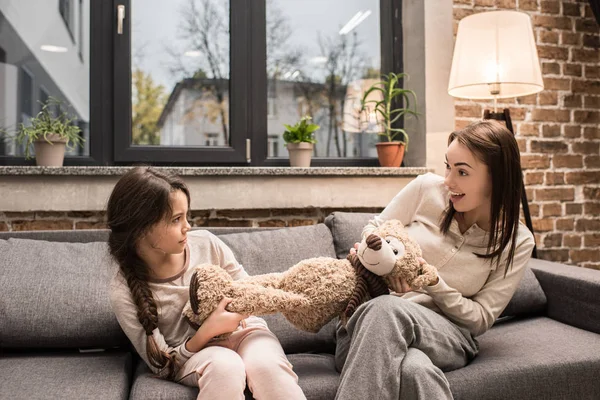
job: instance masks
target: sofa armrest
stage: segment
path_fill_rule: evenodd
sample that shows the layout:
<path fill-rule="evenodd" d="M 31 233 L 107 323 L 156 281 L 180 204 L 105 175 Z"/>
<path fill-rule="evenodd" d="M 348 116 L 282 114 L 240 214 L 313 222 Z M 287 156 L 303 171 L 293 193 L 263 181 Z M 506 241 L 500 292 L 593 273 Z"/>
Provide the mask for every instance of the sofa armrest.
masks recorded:
<path fill-rule="evenodd" d="M 546 312 L 548 317 L 575 327 L 600 334 L 600 271 L 541 260 L 531 259 L 529 263 L 547 297 L 547 307 Z"/>

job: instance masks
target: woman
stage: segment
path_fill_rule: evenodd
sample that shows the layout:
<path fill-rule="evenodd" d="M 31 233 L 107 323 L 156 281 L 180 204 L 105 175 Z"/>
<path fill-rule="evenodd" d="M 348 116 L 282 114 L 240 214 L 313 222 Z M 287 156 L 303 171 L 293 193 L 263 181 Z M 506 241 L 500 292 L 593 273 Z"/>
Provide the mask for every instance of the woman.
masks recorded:
<path fill-rule="evenodd" d="M 505 308 L 518 286 L 534 246 L 533 235 L 519 220 L 522 179 L 518 146 L 512 133 L 495 121 L 482 121 L 450 134 L 448 143 L 445 178 L 432 174 L 422 175 L 407 185 L 376 218 L 370 221 L 363 231 L 363 237 L 387 219 L 399 219 L 422 248 L 424 261 L 438 268 L 438 280 L 432 285 L 415 292 L 403 280 L 393 283 L 394 296 L 381 296 L 361 306 L 344 327 L 340 325 L 337 331 L 336 365 L 342 374 L 336 399 L 366 398 L 389 399 L 452 399 L 449 384 L 443 372 L 463 367 L 478 354 L 478 345 L 475 337 L 487 331 Z"/>

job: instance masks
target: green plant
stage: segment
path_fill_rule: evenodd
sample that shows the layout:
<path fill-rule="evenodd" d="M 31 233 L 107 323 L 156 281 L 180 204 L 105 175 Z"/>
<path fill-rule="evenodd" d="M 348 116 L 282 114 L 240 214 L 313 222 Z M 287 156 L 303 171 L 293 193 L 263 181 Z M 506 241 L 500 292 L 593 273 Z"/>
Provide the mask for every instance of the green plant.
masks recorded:
<path fill-rule="evenodd" d="M 307 115 L 302 117 L 299 122 L 292 126 L 284 123 L 286 130 L 283 134 L 283 138 L 286 143 L 299 143 L 303 142 L 308 143 L 316 143 L 313 133 L 321 127 L 316 124 L 310 122 L 312 118 Z"/>
<path fill-rule="evenodd" d="M 20 145 L 25 144 L 25 156 L 27 159 L 31 158 L 31 147 L 35 141 L 42 140 L 52 143 L 49 137 L 55 135 L 66 141 L 67 148 L 72 149 L 77 146 L 81 146 L 85 140 L 79 135 L 81 130 L 78 126 L 73 124 L 75 117 L 71 117 L 66 111 L 56 111 L 58 116 L 53 115 L 51 107 L 55 107 L 58 110 L 62 102 L 54 97 L 50 97 L 45 103 L 41 103 L 42 107 L 40 111 L 35 117 L 31 119 L 31 125 L 27 126 L 20 122 L 16 130 L 14 140 Z"/>
<path fill-rule="evenodd" d="M 419 116 L 415 109 L 411 109 L 410 96 L 412 96 L 416 107 L 416 95 L 414 91 L 397 87 L 401 82 L 404 77 L 408 78 L 408 74 L 402 73 L 399 74 L 392 73 L 384 75 L 382 80 L 373 84 L 364 94 L 361 101 L 361 114 L 367 111 L 374 112 L 376 116 L 383 128 L 383 132 L 377 134 L 385 137 L 388 142 L 397 141 L 404 143 L 408 148 L 409 137 L 405 129 L 393 127 L 394 123 L 406 115 Z M 368 100 L 369 95 L 374 91 L 379 91 L 380 95 L 378 100 Z M 393 104 L 396 100 L 401 100 L 405 102 L 405 106 L 398 108 L 392 108 Z M 401 133 L 402 138 L 395 140 Z M 369 104 L 374 104 L 370 108 Z"/>

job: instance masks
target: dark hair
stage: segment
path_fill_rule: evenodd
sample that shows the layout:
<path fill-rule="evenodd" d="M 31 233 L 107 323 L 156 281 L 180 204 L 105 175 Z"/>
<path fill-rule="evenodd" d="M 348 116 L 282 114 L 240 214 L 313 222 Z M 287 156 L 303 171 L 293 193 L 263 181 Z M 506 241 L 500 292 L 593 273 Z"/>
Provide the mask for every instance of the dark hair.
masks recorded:
<path fill-rule="evenodd" d="M 448 140 L 448 146 L 455 140 L 466 147 L 482 162 L 488 166 L 492 186 L 490 217 L 490 230 L 486 254 L 475 254 L 483 258 L 489 258 L 491 263 L 495 263 L 499 266 L 502 254 L 507 247 L 509 247 L 505 275 L 512 265 L 516 244 L 516 239 L 518 231 L 521 195 L 523 183 L 519 149 L 513 134 L 504 126 L 497 121 L 486 121 L 477 122 L 457 131 L 451 133 Z M 453 205 L 450 201 L 440 224 L 441 231 L 446 235 L 456 212 Z"/>
<path fill-rule="evenodd" d="M 138 255 L 136 247 L 138 240 L 142 237 L 157 223 L 171 216 L 173 211 L 168 198 L 172 192 L 179 190 L 186 195 L 189 207 L 190 199 L 189 190 L 183 181 L 177 177 L 164 174 L 149 167 L 135 167 L 122 176 L 115 186 L 109 198 L 107 209 L 107 221 L 110 232 L 108 242 L 110 253 L 117 263 L 126 280 L 137 308 L 137 316 L 147 336 L 147 356 L 151 365 L 158 369 L 167 368 L 169 380 L 174 378 L 178 368 L 175 356 L 160 350 L 152 334 L 158 326 L 157 306 L 147 281 L 149 274 L 149 267 Z"/>

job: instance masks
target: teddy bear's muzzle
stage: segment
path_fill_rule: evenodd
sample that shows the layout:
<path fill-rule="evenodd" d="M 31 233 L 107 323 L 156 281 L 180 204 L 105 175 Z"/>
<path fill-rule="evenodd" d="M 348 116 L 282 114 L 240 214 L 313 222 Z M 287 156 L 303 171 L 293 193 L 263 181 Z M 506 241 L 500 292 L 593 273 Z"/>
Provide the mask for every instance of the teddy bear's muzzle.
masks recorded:
<path fill-rule="evenodd" d="M 374 234 L 370 234 L 367 238 L 366 241 L 367 247 L 372 250 L 377 251 L 381 250 L 382 244 L 382 239 L 378 236 Z"/>

